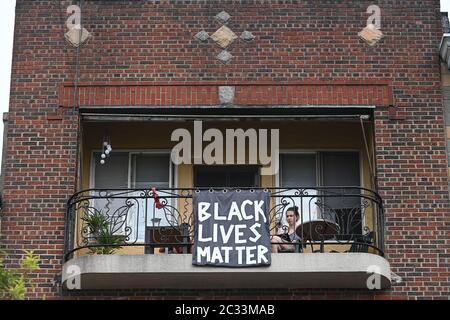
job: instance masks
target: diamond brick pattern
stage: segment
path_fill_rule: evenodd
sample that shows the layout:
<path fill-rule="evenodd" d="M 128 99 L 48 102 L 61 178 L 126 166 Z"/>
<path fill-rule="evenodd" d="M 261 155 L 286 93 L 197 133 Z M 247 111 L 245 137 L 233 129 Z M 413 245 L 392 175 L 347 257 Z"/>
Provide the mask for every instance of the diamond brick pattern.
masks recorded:
<path fill-rule="evenodd" d="M 361 39 L 371 46 L 372 46 L 376 45 L 379 41 L 383 39 L 384 36 L 382 32 L 376 28 L 373 24 L 371 24 L 366 27 L 360 32 L 358 34 Z"/>
<path fill-rule="evenodd" d="M 254 35 L 250 32 L 248 31 L 244 31 L 241 35 L 240 38 L 244 41 L 249 42 L 255 39 Z"/>
<path fill-rule="evenodd" d="M 231 45 L 238 37 L 233 31 L 226 26 L 223 26 L 217 30 L 211 37 L 212 40 L 219 46 L 224 49 Z"/>
<path fill-rule="evenodd" d="M 231 16 L 225 11 L 223 11 L 216 15 L 216 20 L 223 24 L 226 24 L 231 18 Z"/>
<path fill-rule="evenodd" d="M 233 57 L 228 51 L 224 50 L 217 56 L 217 59 L 224 64 L 228 64 L 230 62 Z"/>
<path fill-rule="evenodd" d="M 209 38 L 209 34 L 205 31 L 203 30 L 201 31 L 195 35 L 195 38 L 202 42 L 206 42 Z"/>

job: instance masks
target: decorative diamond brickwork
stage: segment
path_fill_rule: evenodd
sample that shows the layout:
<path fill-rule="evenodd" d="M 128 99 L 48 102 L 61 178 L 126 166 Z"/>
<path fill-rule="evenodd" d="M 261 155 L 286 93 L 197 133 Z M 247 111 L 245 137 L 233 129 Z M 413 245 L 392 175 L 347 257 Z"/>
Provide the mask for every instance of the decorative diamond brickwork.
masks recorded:
<path fill-rule="evenodd" d="M 234 42 L 238 37 L 233 31 L 226 26 L 223 26 L 217 30 L 211 37 L 212 40 L 219 46 L 224 49 L 226 48 Z"/>
<path fill-rule="evenodd" d="M 372 24 L 371 24 L 366 27 L 360 32 L 358 34 L 361 39 L 371 46 L 373 46 L 377 44 L 384 37 L 383 33 L 379 30 Z"/>
<path fill-rule="evenodd" d="M 84 27 L 82 31 L 79 30 L 81 29 L 73 29 L 69 31 L 64 35 L 66 39 L 72 46 L 77 47 L 81 45 L 87 41 L 91 36 L 91 35 Z M 81 35 L 81 40 L 80 38 Z"/>
<path fill-rule="evenodd" d="M 202 42 L 205 42 L 210 38 L 208 33 L 205 31 L 203 30 L 201 31 L 195 35 L 195 38 Z"/>
<path fill-rule="evenodd" d="M 254 35 L 250 32 L 248 31 L 244 31 L 241 35 L 240 38 L 244 41 L 249 42 L 255 39 Z"/>
<path fill-rule="evenodd" d="M 227 49 L 235 40 L 239 38 L 234 31 L 225 25 L 231 18 L 231 17 L 227 12 L 223 11 L 215 16 L 216 21 L 217 21 L 223 25 L 210 36 L 205 30 L 198 32 L 194 37 L 198 40 L 202 42 L 206 42 L 210 39 L 212 39 L 216 45 L 223 49 Z M 215 57 L 223 64 L 228 64 L 232 58 L 232 54 L 228 51 L 224 50 Z M 254 35 L 250 31 L 244 30 L 240 36 L 240 39 L 245 42 L 250 42 L 254 40 Z"/>
<path fill-rule="evenodd" d="M 217 13 L 216 17 L 215 17 L 217 21 L 218 21 L 222 24 L 226 24 L 231 18 L 231 16 L 225 11 L 223 11 L 218 14 Z"/>
<path fill-rule="evenodd" d="M 227 51 L 225 50 L 223 51 L 217 55 L 217 59 L 224 64 L 228 64 L 231 60 L 234 57 Z"/>

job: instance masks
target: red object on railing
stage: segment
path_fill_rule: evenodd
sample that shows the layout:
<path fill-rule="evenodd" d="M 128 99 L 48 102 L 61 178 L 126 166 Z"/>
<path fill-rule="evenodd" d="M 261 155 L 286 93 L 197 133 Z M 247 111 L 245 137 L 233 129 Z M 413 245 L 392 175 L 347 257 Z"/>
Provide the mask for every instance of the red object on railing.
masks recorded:
<path fill-rule="evenodd" d="M 151 190 L 153 194 L 154 202 L 155 200 L 155 205 L 157 209 L 162 209 L 164 206 L 161 204 L 159 196 L 155 187 L 152 187 Z"/>

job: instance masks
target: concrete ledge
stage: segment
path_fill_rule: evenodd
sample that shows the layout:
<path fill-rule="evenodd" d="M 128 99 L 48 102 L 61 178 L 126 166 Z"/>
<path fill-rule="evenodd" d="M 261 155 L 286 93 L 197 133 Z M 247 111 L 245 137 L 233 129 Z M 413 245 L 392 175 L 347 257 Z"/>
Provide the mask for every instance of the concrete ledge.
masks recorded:
<path fill-rule="evenodd" d="M 164 289 L 207 289 L 250 288 L 367 288 L 367 279 L 372 275 L 379 278 L 382 289 L 389 287 L 391 283 L 390 266 L 387 260 L 380 256 L 367 253 L 281 253 L 272 255 L 272 263 L 271 267 L 245 268 L 232 268 L 200 267 L 192 265 L 192 258 L 191 254 L 119 255 L 94 255 L 75 258 L 67 262 L 63 268 L 63 286 L 67 289 L 67 280 L 74 284 L 74 275 L 79 274 L 80 286 L 81 290 L 100 289 L 141 289 L 145 288 Z"/>

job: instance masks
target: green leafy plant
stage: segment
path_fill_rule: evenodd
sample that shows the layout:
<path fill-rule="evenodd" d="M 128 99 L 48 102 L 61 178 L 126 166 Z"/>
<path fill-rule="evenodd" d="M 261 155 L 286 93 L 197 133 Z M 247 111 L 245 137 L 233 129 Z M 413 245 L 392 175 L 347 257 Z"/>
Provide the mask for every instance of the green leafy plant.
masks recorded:
<path fill-rule="evenodd" d="M 35 288 L 35 284 L 33 284 L 29 276 L 31 272 L 36 271 L 39 267 L 39 261 L 38 257 L 34 255 L 33 251 L 25 251 L 25 256 L 21 262 L 21 267 L 19 270 L 11 268 L 5 269 L 4 260 L 7 255 L 6 251 L 0 248 L 0 299 L 24 300 L 26 296 L 26 288 L 28 287 Z"/>
<path fill-rule="evenodd" d="M 125 243 L 125 236 L 121 235 L 114 234 L 112 230 L 114 226 L 111 220 L 107 216 L 98 211 L 86 214 L 82 219 L 86 225 L 86 226 L 89 231 L 89 245 L 97 245 L 94 247 L 89 247 L 89 254 L 112 254 L 123 247 L 121 245 Z M 99 246 L 104 245 L 106 246 Z"/>

